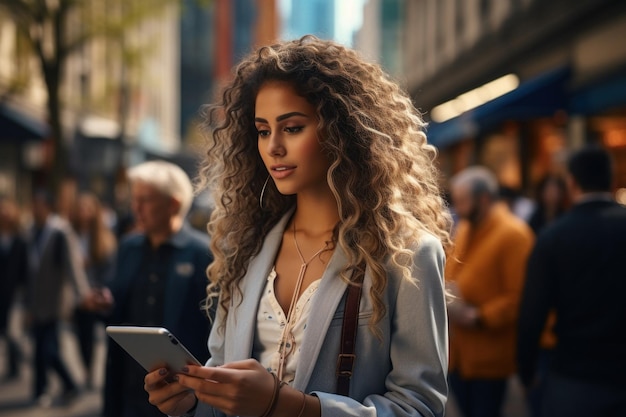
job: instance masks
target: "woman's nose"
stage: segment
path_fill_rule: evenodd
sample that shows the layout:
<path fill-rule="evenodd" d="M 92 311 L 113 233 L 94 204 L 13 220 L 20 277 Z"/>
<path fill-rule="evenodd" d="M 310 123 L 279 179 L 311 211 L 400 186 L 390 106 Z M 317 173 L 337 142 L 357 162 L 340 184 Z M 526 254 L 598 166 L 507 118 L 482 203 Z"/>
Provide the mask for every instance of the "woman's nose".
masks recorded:
<path fill-rule="evenodd" d="M 284 156 L 285 152 L 285 149 L 279 134 L 272 134 L 270 138 L 268 149 L 268 153 L 272 156 Z"/>

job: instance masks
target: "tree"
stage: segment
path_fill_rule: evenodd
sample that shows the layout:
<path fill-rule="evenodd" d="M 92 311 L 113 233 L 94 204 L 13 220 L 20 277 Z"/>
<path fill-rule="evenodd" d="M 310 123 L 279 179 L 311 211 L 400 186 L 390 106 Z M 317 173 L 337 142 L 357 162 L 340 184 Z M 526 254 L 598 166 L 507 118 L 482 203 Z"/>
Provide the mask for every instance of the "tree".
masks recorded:
<path fill-rule="evenodd" d="M 52 170 L 51 186 L 57 190 L 66 172 L 68 153 L 64 139 L 64 128 L 62 122 L 63 103 L 60 92 L 66 64 L 69 58 L 90 42 L 96 39 L 106 37 L 122 40 L 126 31 L 134 27 L 142 21 L 163 11 L 166 6 L 177 2 L 177 0 L 0 0 L 0 10 L 6 11 L 13 19 L 21 36 L 28 41 L 39 65 L 47 92 L 47 112 L 54 152 L 54 160 Z"/>

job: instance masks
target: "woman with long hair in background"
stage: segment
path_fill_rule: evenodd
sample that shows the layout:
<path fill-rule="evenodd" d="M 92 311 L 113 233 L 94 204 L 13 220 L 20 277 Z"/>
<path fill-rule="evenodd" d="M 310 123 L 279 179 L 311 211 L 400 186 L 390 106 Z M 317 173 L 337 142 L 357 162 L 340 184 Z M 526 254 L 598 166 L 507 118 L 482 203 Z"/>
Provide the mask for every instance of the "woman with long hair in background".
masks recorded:
<path fill-rule="evenodd" d="M 72 217 L 72 225 L 79 239 L 83 257 L 85 271 L 91 286 L 96 290 L 107 285 L 114 273 L 114 258 L 117 245 L 115 236 L 105 221 L 103 206 L 95 194 L 88 192 L 78 194 Z M 100 320 L 98 313 L 78 308 L 75 312 L 74 317 L 81 356 L 86 373 L 86 387 L 90 389 L 93 385 L 92 363 L 93 357 L 95 333 L 97 324 Z"/>

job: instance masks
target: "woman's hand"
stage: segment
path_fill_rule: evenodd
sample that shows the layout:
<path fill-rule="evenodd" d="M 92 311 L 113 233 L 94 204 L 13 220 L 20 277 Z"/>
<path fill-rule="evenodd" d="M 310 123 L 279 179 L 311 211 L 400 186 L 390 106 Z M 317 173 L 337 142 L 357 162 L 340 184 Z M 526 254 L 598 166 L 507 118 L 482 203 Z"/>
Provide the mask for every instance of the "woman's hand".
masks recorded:
<path fill-rule="evenodd" d="M 178 386 L 193 390 L 197 399 L 219 409 L 229 415 L 252 416 L 262 416 L 267 409 L 272 398 L 274 387 L 274 377 L 262 366 L 256 360 L 250 359 L 231 363 L 218 367 L 188 366 L 183 374 L 178 374 Z M 164 392 L 158 399 L 168 397 Z M 166 403 L 170 404 L 169 400 L 165 399 Z M 164 412 L 165 408 L 158 407 Z"/>
<path fill-rule="evenodd" d="M 149 402 L 158 408 L 162 413 L 173 416 L 178 416 L 184 414 L 191 409 L 195 405 L 197 400 L 192 390 L 182 385 L 176 381 L 177 376 L 172 374 L 165 368 L 161 368 L 147 374 L 144 380 L 145 383 L 144 388 L 149 394 Z"/>

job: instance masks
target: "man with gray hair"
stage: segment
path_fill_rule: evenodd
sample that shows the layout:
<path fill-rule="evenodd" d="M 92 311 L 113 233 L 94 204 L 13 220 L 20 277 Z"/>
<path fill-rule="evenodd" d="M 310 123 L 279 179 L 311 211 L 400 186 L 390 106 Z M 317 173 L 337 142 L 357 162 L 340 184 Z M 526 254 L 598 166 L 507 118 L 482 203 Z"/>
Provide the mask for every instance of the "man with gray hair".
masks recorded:
<path fill-rule="evenodd" d="M 448 307 L 450 326 L 450 386 L 464 417 L 496 417 L 500 415 L 508 378 L 515 373 L 515 334 L 518 306 L 523 284 L 526 262 L 534 241 L 532 230 L 522 221 L 514 216 L 503 203 L 498 201 L 498 183 L 494 175 L 484 167 L 477 166 L 468 168 L 451 179 L 451 197 L 456 213 L 460 219 L 454 240 L 454 248 L 447 261 L 446 270 L 447 287 L 452 299 Z"/>
<path fill-rule="evenodd" d="M 116 276 L 111 286 L 114 303 L 108 324 L 122 324 L 144 326 L 161 326 L 167 328 L 202 362 L 208 359 L 207 340 L 211 325 L 203 310 L 208 280 L 205 271 L 212 259 L 209 249 L 208 237 L 192 229 L 184 221 L 193 201 L 193 187 L 188 176 L 180 167 L 165 161 L 149 161 L 131 168 L 128 173 L 131 189 L 131 206 L 139 232 L 131 235 L 121 242 L 118 252 Z M 116 345 L 111 342 L 108 356 L 104 415 L 108 417 L 140 417 L 163 416 L 158 409 L 148 403 L 147 394 L 143 389 L 145 370 Z"/>

